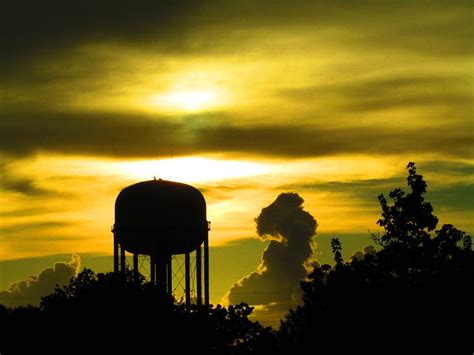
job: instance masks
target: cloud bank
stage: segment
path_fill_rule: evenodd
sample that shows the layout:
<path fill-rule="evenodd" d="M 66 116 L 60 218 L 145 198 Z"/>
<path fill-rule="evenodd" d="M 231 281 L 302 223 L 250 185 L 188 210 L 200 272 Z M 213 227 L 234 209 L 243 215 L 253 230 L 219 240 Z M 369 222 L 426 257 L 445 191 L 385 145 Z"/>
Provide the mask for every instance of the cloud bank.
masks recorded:
<path fill-rule="evenodd" d="M 106 0 L 98 2 L 89 0 L 63 2 L 56 0 L 37 1 L 27 0 L 18 1 L 6 0 L 0 4 L 0 43 L 2 47 L 2 62 L 11 66 L 17 61 L 33 54 L 40 55 L 57 48 L 70 47 L 84 42 L 113 41 L 138 45 L 153 44 L 166 50 L 183 53 L 208 49 L 211 41 L 230 48 L 222 39 L 223 29 L 234 29 L 229 34 L 242 32 L 241 37 L 248 35 L 244 30 L 272 27 L 276 30 L 283 27 L 312 27 L 316 25 L 323 28 L 335 26 L 361 34 L 350 38 L 354 41 L 369 41 L 380 46 L 388 47 L 395 46 L 415 51 L 435 51 L 434 42 L 445 53 L 462 54 L 471 51 L 472 46 L 468 46 L 471 3 L 465 0 L 451 1 L 448 7 L 442 0 L 410 2 L 374 1 L 358 2 L 336 1 L 293 1 L 285 0 L 270 2 L 241 1 L 235 2 L 202 0 L 194 1 L 156 1 L 144 0 L 131 2 Z"/>
<path fill-rule="evenodd" d="M 44 151 L 56 153 L 118 157 L 123 158 L 169 156 L 171 149 L 174 155 L 217 153 L 235 153 L 275 157 L 313 157 L 346 154 L 371 154 L 435 153 L 447 156 L 471 157 L 474 139 L 470 131 L 459 126 L 445 127 L 443 131 L 436 127 L 420 129 L 407 127 L 394 130 L 387 127 L 341 127 L 333 128 L 322 125 L 307 124 L 239 125 L 230 123 L 200 124 L 199 119 L 189 120 L 154 119 L 141 115 L 128 115 L 97 113 L 74 114 L 70 113 L 13 113 L 0 112 L 0 152 L 14 156 L 25 156 Z M 239 119 L 234 115 L 229 122 Z"/>
<path fill-rule="evenodd" d="M 31 276 L 24 280 L 11 284 L 8 290 L 0 292 L 0 303 L 1 303 L 8 307 L 16 307 L 30 304 L 33 305 L 38 305 L 42 297 L 51 293 L 57 285 L 62 286 L 68 283 L 70 279 L 76 276 L 80 268 L 81 261 L 80 256 L 73 254 L 69 262 L 58 262 L 52 267 L 46 268 L 37 276 Z"/>

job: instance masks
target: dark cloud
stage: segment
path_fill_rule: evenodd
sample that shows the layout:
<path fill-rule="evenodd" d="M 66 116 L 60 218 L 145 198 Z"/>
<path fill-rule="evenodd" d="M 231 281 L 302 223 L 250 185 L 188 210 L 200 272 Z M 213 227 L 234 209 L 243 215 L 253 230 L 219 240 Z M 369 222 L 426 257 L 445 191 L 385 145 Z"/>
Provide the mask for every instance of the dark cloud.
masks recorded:
<path fill-rule="evenodd" d="M 448 210 L 452 212 L 465 212 L 471 214 L 474 210 L 473 198 L 474 196 L 474 184 L 454 184 L 441 188 L 435 188 L 427 194 L 427 199 L 432 203 L 435 208 L 435 212 L 438 210 L 444 211 Z"/>
<path fill-rule="evenodd" d="M 44 214 L 49 212 L 51 211 L 47 208 L 41 207 L 31 207 L 27 208 L 17 208 L 5 211 L 0 211 L 0 217 L 21 217 L 26 216 L 39 215 Z"/>
<path fill-rule="evenodd" d="M 152 46 L 157 50 L 169 52 L 176 51 L 181 54 L 215 50 L 224 47 L 230 52 L 236 49 L 234 44 L 256 37 L 266 37 L 266 31 L 285 30 L 289 28 L 305 28 L 307 33 L 329 29 L 343 29 L 345 38 L 362 46 L 372 42 L 372 48 L 389 49 L 394 47 L 445 55 L 472 53 L 471 3 L 467 1 L 424 1 L 408 2 L 376 1 L 355 2 L 319 0 L 297 1 L 281 0 L 269 2 L 242 1 L 232 2 L 222 0 L 174 1 L 169 0 L 111 1 L 74 0 L 66 2 L 57 0 L 36 1 L 32 0 L 7 0 L 0 3 L 0 47 L 2 55 L 0 61 L 4 70 L 32 61 L 33 57 L 43 57 L 53 50 L 71 48 L 82 43 L 125 43 L 140 47 Z M 248 35 L 249 30 L 257 31 L 252 36 Z M 240 42 L 234 35 L 239 34 Z"/>
<path fill-rule="evenodd" d="M 112 97 L 122 89 L 109 80 L 124 72 L 142 72 L 128 63 L 115 63 L 113 50 L 123 44 L 141 50 L 133 54 L 157 65 L 164 74 L 169 71 L 162 56 L 172 54 L 198 56 L 206 53 L 219 60 L 218 52 L 223 50 L 236 56 L 257 51 L 267 58 L 274 58 L 275 49 L 269 44 L 273 35 L 285 44 L 286 35 L 300 37 L 310 46 L 322 39 L 338 48 L 348 43 L 362 50 L 354 53 L 354 58 L 372 58 L 372 51 L 386 52 L 402 46 L 442 57 L 449 54 L 462 55 L 471 47 L 470 1 L 454 1 L 447 5 L 441 1 L 395 3 L 391 1 L 348 2 L 344 1 L 278 1 L 266 2 L 244 1 L 235 2 L 202 0 L 198 1 L 68 1 L 49 0 L 40 2 L 30 0 L 8 1 L 0 3 L 0 70 L 4 84 L 0 99 L 6 101 L 0 112 L 0 152 L 22 157 L 40 151 L 121 157 L 151 157 L 177 155 L 223 152 L 285 157 L 309 157 L 352 153 L 373 154 L 430 153 L 468 158 L 472 156 L 472 127 L 465 124 L 471 115 L 472 86 L 464 76 L 414 73 L 395 74 L 385 73 L 382 79 L 373 77 L 369 61 L 363 71 L 373 79 L 354 80 L 339 84 L 288 89 L 278 93 L 288 99 L 282 105 L 297 104 L 296 111 L 309 107 L 303 117 L 256 117 L 254 122 L 293 122 L 289 124 L 242 125 L 249 117 L 221 112 L 209 116 L 209 120 L 192 117 L 149 117 L 121 114 L 44 112 L 45 108 L 69 103 L 76 98 Z M 358 119 L 384 110 L 413 107 L 426 109 L 414 121 L 418 126 L 394 129 L 386 127 L 394 118 L 390 116 L 362 119 L 368 127 L 353 127 Z M 7 189 L 40 194 L 36 183 L 24 180 L 6 181 Z M 346 75 L 362 70 L 355 59 L 342 68 L 338 58 L 328 71 Z M 94 52 L 90 44 L 108 45 L 107 54 Z M 24 100 L 21 110 L 7 105 Z M 413 118 L 407 113 L 405 121 Z M 327 53 L 328 59 L 335 53 Z"/>
<path fill-rule="evenodd" d="M 297 102 L 307 102 L 313 100 L 322 100 L 334 108 L 349 112 L 357 113 L 392 109 L 397 108 L 422 107 L 431 112 L 438 110 L 442 107 L 446 107 L 453 113 L 461 117 L 450 117 L 456 119 L 470 117 L 470 104 L 473 100 L 472 85 L 466 78 L 458 76 L 441 76 L 437 74 L 430 74 L 421 75 L 414 73 L 410 75 L 405 74 L 401 75 L 394 74 L 388 77 L 356 80 L 328 85 L 319 85 L 282 90 L 279 94 Z M 443 110 L 442 115 L 447 115 Z"/>
<path fill-rule="evenodd" d="M 474 170 L 474 164 L 459 162 L 427 161 L 417 164 L 420 172 L 424 175 L 428 185 L 428 189 L 426 199 L 431 202 L 436 213 L 442 214 L 447 211 L 454 212 L 465 212 L 474 210 L 474 206 L 472 203 L 472 196 L 474 196 L 474 185 L 471 181 L 472 174 Z M 408 191 L 405 174 L 400 174 L 389 178 L 340 181 L 307 181 L 300 183 L 295 183 L 279 186 L 278 189 L 288 189 L 300 191 L 310 191 L 329 192 L 343 195 L 348 200 L 352 200 L 365 208 L 377 211 L 379 210 L 379 204 L 377 198 L 383 192 L 387 197 L 389 192 L 398 187 Z M 432 181 L 431 175 L 434 180 L 436 175 L 442 176 L 442 181 Z"/>
<path fill-rule="evenodd" d="M 27 196 L 38 197 L 46 197 L 57 196 L 61 195 L 58 192 L 40 187 L 34 178 L 15 175 L 10 167 L 11 161 L 6 160 L 4 161 L 0 161 L 0 190 L 11 192 L 19 193 L 23 194 Z"/>
<path fill-rule="evenodd" d="M 429 11 L 424 17 L 425 19 L 432 15 L 434 15 L 431 21 L 423 21 L 417 22 L 396 28 L 386 34 L 387 37 L 394 39 L 390 44 L 393 48 L 399 48 L 425 54 L 430 54 L 434 56 L 469 56 L 473 54 L 474 47 L 471 40 L 474 33 L 472 10 L 472 4 L 468 1 L 454 2 L 454 7 L 449 9 L 443 9 L 442 4 L 438 3 L 437 14 L 433 14 Z M 422 16 L 422 9 L 420 5 L 418 15 Z M 443 10 L 446 11 L 446 16 L 442 16 Z"/>
<path fill-rule="evenodd" d="M 262 186 L 262 184 L 252 176 L 248 178 L 244 177 L 236 179 L 232 179 L 228 178 L 223 181 L 210 182 L 202 183 L 196 183 L 195 185 L 206 197 L 206 201 L 210 204 L 220 201 L 228 200 L 237 194 L 245 190 L 251 190 Z"/>
<path fill-rule="evenodd" d="M 64 221 L 46 221 L 44 222 L 38 222 L 18 223 L 10 225 L 0 227 L 0 233 L 4 236 L 10 234 L 16 235 L 22 233 L 28 232 L 29 233 L 34 232 L 38 232 L 39 230 L 53 228 L 69 226 L 72 224 Z M 24 239 L 26 238 L 21 238 Z"/>
<path fill-rule="evenodd" d="M 38 197 L 39 196 L 49 196 L 57 194 L 53 191 L 39 187 L 33 179 L 29 178 L 15 176 L 10 173 L 9 169 L 5 166 L 0 166 L 0 190 L 20 193 L 25 195 Z"/>
<path fill-rule="evenodd" d="M 97 155 L 119 157 L 148 157 L 169 156 L 170 152 L 177 156 L 181 155 L 223 152 L 249 154 L 282 157 L 305 157 L 363 153 L 367 154 L 438 153 L 445 156 L 472 157 L 473 133 L 457 126 L 445 126 L 441 131 L 438 127 L 410 128 L 401 128 L 396 131 L 385 127 L 343 127 L 333 128 L 311 125 L 257 125 L 239 126 L 221 123 L 207 126 L 204 120 L 183 119 L 171 120 L 132 115 L 117 115 L 101 113 L 91 114 L 25 113 L 0 113 L 0 151 L 8 155 L 23 156 L 43 151 L 88 155 Z M 235 121 L 238 117 L 232 117 L 229 121 Z M 209 115 L 207 124 L 213 120 Z"/>
<path fill-rule="evenodd" d="M 105 0 L 99 2 L 90 0 L 65 2 L 57 0 L 48 0 L 40 2 L 24 0 L 16 1 L 2 1 L 0 23 L 0 43 L 2 50 L 3 63 L 10 64 L 17 58 L 23 59 L 33 55 L 43 56 L 45 52 L 66 47 L 73 47 L 80 43 L 120 41 L 142 43 L 146 40 L 152 40 L 158 43 L 173 43 L 167 39 L 173 33 L 173 39 L 180 34 L 184 39 L 191 26 L 187 25 L 199 6 L 199 2 L 177 1 L 136 1 L 138 2 Z M 180 28 L 174 27 L 180 23 Z"/>
<path fill-rule="evenodd" d="M 35 196 L 50 195 L 53 193 L 48 190 L 38 187 L 34 180 L 29 179 L 25 178 L 14 178 L 4 175 L 6 174 L 0 174 L 0 188 L 3 190 L 22 193 L 22 194 Z"/>
<path fill-rule="evenodd" d="M 369 179 L 346 181 L 323 181 L 305 182 L 300 184 L 296 183 L 279 187 L 285 189 L 292 189 L 300 191 L 306 191 L 304 190 L 338 193 L 345 194 L 348 199 L 356 199 L 361 204 L 367 207 L 378 208 L 377 196 L 382 193 L 386 193 L 398 186 L 403 186 L 404 177 L 400 175 L 399 177 L 395 177 L 383 179 Z"/>
<path fill-rule="evenodd" d="M 0 99 L 5 102 L 0 112 L 0 151 L 11 156 L 25 156 L 40 151 L 121 157 L 150 157 L 207 153 L 239 153 L 280 157 L 305 157 L 344 154 L 378 154 L 429 153 L 467 158 L 472 157 L 472 126 L 465 124 L 471 115 L 472 85 L 464 75 L 422 75 L 419 67 L 415 73 L 392 74 L 407 64 L 391 70 L 386 63 L 381 63 L 383 79 L 373 77 L 378 68 L 372 68 L 373 52 L 392 53 L 402 48 L 442 58 L 449 55 L 464 55 L 472 49 L 471 5 L 469 1 L 421 1 L 411 2 L 375 1 L 355 2 L 318 0 L 299 1 L 279 0 L 270 2 L 240 1 L 111 1 L 7 0 L 0 3 L 0 69 L 3 85 Z M 277 51 L 271 44 L 276 37 L 290 53 L 294 48 L 286 38 L 300 37 L 305 46 L 317 47 L 317 43 L 332 43 L 326 58 L 337 57 L 334 64 L 322 69 L 328 75 L 344 75 L 350 78 L 363 71 L 369 79 L 340 84 L 289 89 L 279 93 L 287 99 L 281 106 L 297 104 L 296 112 L 309 107 L 303 117 L 288 117 L 290 124 L 242 125 L 249 117 L 221 112 L 210 115 L 208 120 L 194 117 L 146 117 L 133 114 L 44 112 L 45 107 L 67 105 L 78 98 L 113 97 L 123 89 L 109 81 L 122 73 L 143 73 L 126 60 L 119 64 L 114 62 L 114 49 L 123 50 L 121 54 L 140 57 L 147 63 L 155 63 L 162 73 L 171 72 L 162 56 L 171 55 L 198 57 L 205 53 L 218 62 L 221 50 L 236 56 L 257 52 L 270 62 Z M 418 126 L 405 125 L 412 115 L 404 115 L 404 128 L 391 129 L 391 116 L 362 119 L 362 115 L 368 116 L 383 110 L 414 107 L 426 109 L 414 121 Z M 6 179 L 5 189 L 34 194 L 43 193 L 33 181 Z M 341 47 L 358 49 L 348 61 L 339 59 Z M 282 122 L 287 117 L 255 117 L 255 122 Z M 105 45 L 107 54 L 97 53 L 89 45 Z M 21 109 L 6 106 L 26 99 Z M 403 59 L 413 68 L 414 59 L 410 56 Z M 123 49 L 122 45 L 130 46 L 140 51 Z M 368 59 L 360 68 L 360 58 Z M 304 82 L 320 82 L 315 77 Z M 33 101 L 44 108 L 32 106 Z"/>
<path fill-rule="evenodd" d="M 68 283 L 72 277 L 75 277 L 80 267 L 80 259 L 79 255 L 72 255 L 70 262 L 59 262 L 54 265 L 55 266 L 44 269 L 38 276 L 31 276 L 25 280 L 19 281 L 11 284 L 8 290 L 0 292 L 0 303 L 1 303 L 9 307 L 16 307 L 29 304 L 38 305 L 42 297 L 48 295 L 55 289 L 56 285 L 62 286 Z"/>
<path fill-rule="evenodd" d="M 7 113 L 1 114 L 0 133 L 0 150 L 13 155 L 27 155 L 43 150 L 57 152 L 86 154 L 90 155 L 125 156 L 155 156 L 167 154 L 173 149 L 176 155 L 190 153 L 191 149 L 186 142 L 186 137 L 182 137 L 184 127 L 178 123 L 174 123 L 170 121 L 155 121 L 138 116 L 134 116 L 102 114 L 82 114 L 30 113 L 26 112 L 18 115 Z"/>
<path fill-rule="evenodd" d="M 474 174 L 474 164 L 466 162 L 454 161 L 450 161 L 432 160 L 434 161 L 421 162 L 419 165 L 421 170 L 427 172 L 424 174 L 437 173 L 446 174 L 450 176 L 459 177 L 472 177 Z"/>
<path fill-rule="evenodd" d="M 346 198 L 356 200 L 358 204 L 368 208 L 378 209 L 377 196 L 383 193 L 387 196 L 389 192 L 397 187 L 407 190 L 404 176 L 400 176 L 386 179 L 372 179 L 348 181 L 337 181 L 305 183 L 281 186 L 278 188 L 293 189 L 303 191 L 308 190 L 344 194 Z M 474 209 L 472 202 L 472 196 L 474 196 L 474 185 L 470 183 L 460 182 L 438 185 L 430 183 L 429 178 L 429 174 L 423 174 L 428 176 L 428 189 L 427 198 L 432 204 L 436 211 L 448 209 L 451 211 L 468 211 Z M 449 179 L 449 175 L 444 175 L 445 179 Z M 471 175 L 464 175 L 467 180 Z"/>
<path fill-rule="evenodd" d="M 270 241 L 262 256 L 261 263 L 258 270 L 243 278 L 231 288 L 227 296 L 230 303 L 234 304 L 244 301 L 253 305 L 264 305 L 268 314 L 268 308 L 281 310 L 282 305 L 287 310 L 293 305 L 298 304 L 300 295 L 299 282 L 305 278 L 307 274 L 306 265 L 312 255 L 312 237 L 316 234 L 317 221 L 307 212 L 302 209 L 303 200 L 297 193 L 281 193 L 273 203 L 262 209 L 260 215 L 256 218 L 257 232 L 262 239 Z"/>

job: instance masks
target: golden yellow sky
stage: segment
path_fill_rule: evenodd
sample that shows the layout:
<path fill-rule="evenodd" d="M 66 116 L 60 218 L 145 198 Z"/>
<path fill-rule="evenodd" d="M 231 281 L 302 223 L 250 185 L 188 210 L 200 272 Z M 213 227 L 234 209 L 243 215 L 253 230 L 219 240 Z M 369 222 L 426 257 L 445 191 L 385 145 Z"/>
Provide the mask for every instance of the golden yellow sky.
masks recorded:
<path fill-rule="evenodd" d="M 282 191 L 297 191 L 305 200 L 305 207 L 318 221 L 320 233 L 362 233 L 376 229 L 378 214 L 377 195 L 404 184 L 404 166 L 413 160 L 426 177 L 437 216 L 469 232 L 474 230 L 469 217 L 472 213 L 473 156 L 472 89 L 472 9 L 468 1 L 367 2 L 311 1 L 242 2 L 198 1 L 186 4 L 162 3 L 131 6 L 125 12 L 117 5 L 91 3 L 93 10 L 84 5 L 52 3 L 25 11 L 11 2 L 8 12 L 2 11 L 1 43 L 7 54 L 0 59 L 0 238 L 0 260 L 73 252 L 111 253 L 114 200 L 121 188 L 137 181 L 159 177 L 190 183 L 201 189 L 207 199 L 212 226 L 211 243 L 215 245 L 255 236 L 254 217 Z"/>

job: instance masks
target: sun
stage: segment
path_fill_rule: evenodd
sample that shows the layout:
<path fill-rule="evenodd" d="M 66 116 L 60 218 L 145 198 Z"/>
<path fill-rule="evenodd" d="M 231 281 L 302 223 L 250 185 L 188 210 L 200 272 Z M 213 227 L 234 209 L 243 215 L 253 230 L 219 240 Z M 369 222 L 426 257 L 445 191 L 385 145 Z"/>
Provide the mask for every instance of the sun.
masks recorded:
<path fill-rule="evenodd" d="M 194 111 L 202 109 L 208 106 L 214 102 L 216 98 L 216 94 L 214 92 L 204 91 L 191 91 L 189 92 L 178 92 L 170 95 L 169 97 L 172 102 L 181 107 L 189 111 Z"/>
<path fill-rule="evenodd" d="M 190 91 L 175 91 L 162 94 L 154 95 L 151 98 L 151 103 L 153 107 L 164 110 L 193 112 L 216 108 L 221 102 L 216 91 L 212 90 L 192 90 Z"/>

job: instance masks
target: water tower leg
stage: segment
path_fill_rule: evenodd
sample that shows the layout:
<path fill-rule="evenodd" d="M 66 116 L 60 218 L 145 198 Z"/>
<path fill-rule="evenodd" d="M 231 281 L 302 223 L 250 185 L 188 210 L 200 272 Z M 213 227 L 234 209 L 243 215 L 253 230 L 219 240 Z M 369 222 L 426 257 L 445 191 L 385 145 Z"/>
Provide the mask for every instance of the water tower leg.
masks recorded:
<path fill-rule="evenodd" d="M 120 260 L 121 272 L 124 273 L 125 273 L 126 265 L 125 250 L 121 245 L 120 252 Z"/>
<path fill-rule="evenodd" d="M 206 236 L 206 238 L 204 242 L 204 292 L 205 304 L 207 307 L 210 303 L 209 292 L 209 243 L 208 236 Z"/>
<path fill-rule="evenodd" d="M 139 276 L 138 267 L 138 255 L 139 254 L 135 253 L 133 255 L 133 271 L 134 279 L 135 283 L 138 283 L 138 274 Z"/>
<path fill-rule="evenodd" d="M 156 266 L 156 283 L 160 288 L 161 289 L 165 291 L 167 290 L 167 282 L 166 277 L 167 279 L 167 272 L 166 268 L 167 262 L 167 258 L 162 256 L 157 257 Z"/>
<path fill-rule="evenodd" d="M 170 295 L 172 295 L 172 259 L 171 254 L 168 258 L 167 267 L 167 293 Z"/>
<path fill-rule="evenodd" d="M 155 256 L 153 255 L 151 255 L 150 258 L 150 282 L 153 286 L 154 285 L 156 284 L 155 271 L 155 264 L 156 264 L 155 260 Z"/>
<path fill-rule="evenodd" d="M 201 245 L 199 245 L 199 246 L 196 250 L 196 270 L 197 290 L 197 305 L 202 305 L 202 262 Z"/>
<path fill-rule="evenodd" d="M 114 253 L 113 265 L 114 269 L 114 273 L 118 273 L 119 269 L 119 248 L 118 239 L 114 233 L 114 243 L 113 247 Z"/>
<path fill-rule="evenodd" d="M 191 303 L 190 290 L 190 257 L 189 253 L 185 253 L 185 293 L 186 305 L 190 305 Z"/>

